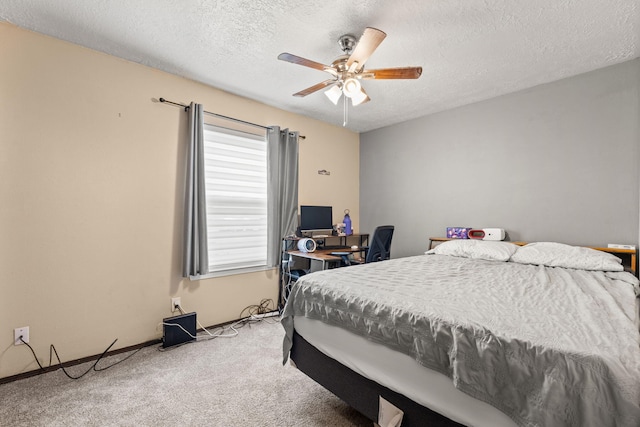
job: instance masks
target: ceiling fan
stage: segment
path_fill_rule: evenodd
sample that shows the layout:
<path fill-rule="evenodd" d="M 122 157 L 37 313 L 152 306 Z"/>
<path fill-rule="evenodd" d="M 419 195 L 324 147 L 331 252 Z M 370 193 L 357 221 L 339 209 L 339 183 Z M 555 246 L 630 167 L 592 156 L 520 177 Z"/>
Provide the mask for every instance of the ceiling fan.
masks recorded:
<path fill-rule="evenodd" d="M 422 72 L 422 67 L 409 67 L 374 69 L 366 70 L 364 66 L 366 61 L 385 38 L 387 33 L 375 28 L 367 27 L 358 42 L 353 35 L 343 35 L 338 42 L 344 54 L 340 56 L 330 65 L 326 65 L 288 53 L 281 53 L 277 59 L 323 71 L 331 74 L 331 78 L 294 94 L 292 96 L 303 97 L 328 87 L 325 94 L 336 106 L 342 94 L 345 94 L 345 124 L 347 99 L 350 98 L 354 106 L 370 101 L 369 97 L 362 86 L 359 80 L 388 79 L 418 79 Z"/>

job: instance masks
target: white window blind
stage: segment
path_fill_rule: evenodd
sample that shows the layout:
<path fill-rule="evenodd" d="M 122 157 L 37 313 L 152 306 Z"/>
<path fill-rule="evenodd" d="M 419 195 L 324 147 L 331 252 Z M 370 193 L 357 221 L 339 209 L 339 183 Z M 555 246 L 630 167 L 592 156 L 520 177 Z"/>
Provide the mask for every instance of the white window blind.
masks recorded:
<path fill-rule="evenodd" d="M 265 137 L 236 131 L 210 125 L 204 125 L 205 182 L 207 205 L 207 227 L 209 270 L 213 273 L 234 270 L 248 269 L 266 266 L 267 260 L 267 146 Z"/>

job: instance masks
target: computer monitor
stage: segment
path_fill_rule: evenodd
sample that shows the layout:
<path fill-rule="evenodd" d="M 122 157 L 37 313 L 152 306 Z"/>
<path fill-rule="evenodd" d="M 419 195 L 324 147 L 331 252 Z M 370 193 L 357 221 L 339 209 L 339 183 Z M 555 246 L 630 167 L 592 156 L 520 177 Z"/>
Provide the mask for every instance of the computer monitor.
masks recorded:
<path fill-rule="evenodd" d="M 320 206 L 300 205 L 300 229 L 302 232 L 309 231 L 321 231 L 332 230 L 333 226 L 332 206 Z"/>

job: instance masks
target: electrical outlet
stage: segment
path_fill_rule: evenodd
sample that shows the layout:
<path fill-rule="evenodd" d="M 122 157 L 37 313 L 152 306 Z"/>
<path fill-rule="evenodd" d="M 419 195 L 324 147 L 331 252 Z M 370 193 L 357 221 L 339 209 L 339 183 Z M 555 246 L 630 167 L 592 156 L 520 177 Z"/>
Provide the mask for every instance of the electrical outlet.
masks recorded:
<path fill-rule="evenodd" d="M 29 342 L 29 327 L 28 326 L 14 329 L 14 345 L 22 345 Z M 19 338 L 22 337 L 22 340 Z"/>
<path fill-rule="evenodd" d="M 181 306 L 181 298 L 179 297 L 175 297 L 171 298 L 171 312 L 179 311 L 178 306 Z"/>

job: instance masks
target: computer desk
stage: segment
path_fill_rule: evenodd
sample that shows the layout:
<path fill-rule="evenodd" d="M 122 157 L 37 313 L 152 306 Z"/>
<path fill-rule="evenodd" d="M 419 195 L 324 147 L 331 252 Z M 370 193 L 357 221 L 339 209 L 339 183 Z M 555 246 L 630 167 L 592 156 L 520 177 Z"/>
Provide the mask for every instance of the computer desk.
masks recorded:
<path fill-rule="evenodd" d="M 307 259 L 310 261 L 310 271 L 324 270 L 330 267 L 332 263 L 338 263 L 342 261 L 342 257 L 330 254 L 333 252 L 350 252 L 356 254 L 356 253 L 361 255 L 364 250 L 363 248 L 359 248 L 355 249 L 351 248 L 346 248 L 344 249 L 320 249 L 313 252 L 304 252 L 297 250 L 291 250 L 286 252 L 289 256 Z M 355 257 L 355 261 L 364 262 L 364 259 Z M 320 268 L 314 268 L 314 263 L 320 264 Z"/>
<path fill-rule="evenodd" d="M 313 252 L 302 252 L 296 249 L 300 238 L 291 236 L 283 239 L 282 243 L 281 262 L 279 274 L 280 285 L 278 301 L 278 308 L 282 309 L 286 300 L 289 286 L 298 279 L 290 272 L 298 270 L 302 270 L 306 273 L 318 271 L 341 266 L 342 257 L 330 254 L 333 252 L 350 252 L 357 254 L 354 258 L 355 262 L 364 263 L 363 255 L 365 254 L 365 248 L 368 243 L 369 234 L 353 234 L 348 236 L 338 236 L 334 235 L 322 236 L 316 236 L 315 240 L 318 242 L 321 240 L 323 244 L 336 244 L 347 247 L 338 249 L 322 249 L 321 246 Z M 359 249 L 352 249 L 350 245 L 357 245 Z M 301 264 L 305 266 L 298 266 Z"/>

